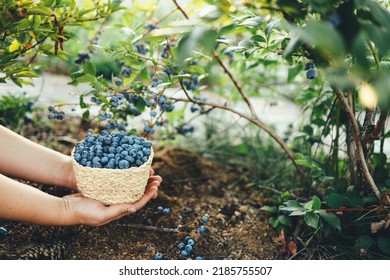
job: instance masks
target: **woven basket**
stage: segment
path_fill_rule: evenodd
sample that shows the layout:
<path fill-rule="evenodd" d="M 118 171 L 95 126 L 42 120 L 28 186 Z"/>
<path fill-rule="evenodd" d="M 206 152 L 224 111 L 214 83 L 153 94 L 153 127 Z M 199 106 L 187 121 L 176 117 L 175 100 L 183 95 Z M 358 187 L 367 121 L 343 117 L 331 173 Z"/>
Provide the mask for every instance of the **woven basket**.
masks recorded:
<path fill-rule="evenodd" d="M 109 169 L 85 167 L 76 162 L 73 155 L 74 153 L 74 148 L 71 155 L 73 166 L 77 182 L 78 189 L 83 196 L 101 201 L 104 205 L 109 205 L 126 202 L 128 203 L 132 203 L 140 199 L 143 195 L 146 187 L 153 158 L 153 148 L 151 148 L 151 154 L 149 157 L 148 161 L 139 167 L 133 167 L 126 169 Z"/>

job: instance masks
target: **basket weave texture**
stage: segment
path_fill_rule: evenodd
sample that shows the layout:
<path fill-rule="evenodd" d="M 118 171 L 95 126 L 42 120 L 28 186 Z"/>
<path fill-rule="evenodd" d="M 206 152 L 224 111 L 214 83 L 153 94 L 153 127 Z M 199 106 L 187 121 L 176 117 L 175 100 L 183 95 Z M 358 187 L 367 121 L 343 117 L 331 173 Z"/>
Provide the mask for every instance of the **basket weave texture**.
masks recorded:
<path fill-rule="evenodd" d="M 132 203 L 140 199 L 144 193 L 148 180 L 153 158 L 153 148 L 151 148 L 151 154 L 149 157 L 148 161 L 139 167 L 133 167 L 126 169 L 109 169 L 85 167 L 79 164 L 74 158 L 74 148 L 72 152 L 72 162 L 77 182 L 77 186 L 82 195 L 86 197 L 98 200 L 107 205 L 127 202 L 128 203 Z"/>

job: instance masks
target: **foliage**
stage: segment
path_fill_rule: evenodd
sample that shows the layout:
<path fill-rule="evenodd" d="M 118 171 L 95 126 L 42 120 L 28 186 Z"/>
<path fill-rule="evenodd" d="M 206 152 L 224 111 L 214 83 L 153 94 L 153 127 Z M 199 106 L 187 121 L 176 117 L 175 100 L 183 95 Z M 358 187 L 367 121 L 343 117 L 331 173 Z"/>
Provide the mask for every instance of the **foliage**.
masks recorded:
<path fill-rule="evenodd" d="M 25 94 L 15 95 L 8 94 L 0 97 L 0 125 L 6 126 L 14 130 L 19 131 L 22 125 L 34 121 L 32 113 L 36 110 L 33 106 L 37 99 L 33 97 L 26 97 Z"/>
<path fill-rule="evenodd" d="M 189 122 L 218 109 L 231 112 L 264 132 L 280 146 L 285 155 L 277 158 L 284 163 L 288 158 L 293 166 L 284 165 L 285 170 L 296 168 L 295 188 L 276 180 L 274 186 L 284 187 L 274 204 L 263 208 L 273 214 L 270 218 L 271 226 L 290 234 L 295 243 L 301 232 L 301 245 L 307 249 L 308 244 L 319 244 L 330 236 L 351 235 L 359 250 L 376 246 L 385 253 L 388 242 L 381 234 L 388 226 L 390 200 L 388 196 L 390 177 L 388 160 L 383 148 L 385 139 L 390 135 L 385 129 L 390 103 L 388 90 L 390 14 L 386 2 L 367 0 L 297 1 L 275 0 L 271 1 L 251 0 L 233 4 L 233 1 L 195 1 L 182 6 L 176 1 L 153 1 L 142 4 L 135 0 L 128 10 L 120 6 L 121 1 L 97 1 L 96 5 L 80 7 L 73 1 L 5 1 L 1 6 L 0 34 L 2 38 L 0 49 L 1 82 L 10 79 L 19 85 L 28 81 L 22 78 L 37 76 L 34 59 L 38 55 L 57 55 L 64 58 L 68 55 L 62 47 L 75 37 L 67 26 L 87 27 L 90 21 L 102 19 L 81 53 L 71 53 L 73 70 L 71 75 L 72 85 L 89 84 L 93 89 L 80 95 L 80 107 L 84 110 L 83 119 L 97 118 L 110 130 L 119 129 L 134 133 L 134 128 L 127 125 L 134 119 L 143 125 L 144 137 L 156 134 L 163 139 L 175 139 L 177 134 L 186 135 L 196 130 Z M 258 97 L 284 97 L 298 104 L 309 117 L 297 128 L 292 126 L 290 135 L 280 136 L 260 118 L 252 100 Z M 334 213 L 359 213 L 361 218 L 374 207 L 379 214 L 364 226 L 366 231 L 360 231 L 361 225 L 346 226 L 348 222 Z M 220 146 L 232 148 L 241 157 L 247 156 L 260 157 L 259 151 L 267 152 L 255 145 L 251 146 L 244 142 Z M 303 189 L 298 201 L 293 199 L 291 188 Z M 370 234 L 369 227 L 382 222 L 382 228 Z M 108 33 L 121 35 L 107 43 Z M 94 117 L 91 108 L 97 106 L 99 114 Z M 101 64 L 103 54 L 111 60 Z M 243 104 L 245 108 L 236 109 L 235 104 Z M 188 119 L 188 110 L 194 113 L 194 117 Z M 103 72 L 110 63 L 112 71 Z M 305 229 L 291 230 L 303 224 Z M 119 17 L 109 17 L 114 12 L 118 12 Z M 255 184 L 267 180 L 255 179 Z"/>

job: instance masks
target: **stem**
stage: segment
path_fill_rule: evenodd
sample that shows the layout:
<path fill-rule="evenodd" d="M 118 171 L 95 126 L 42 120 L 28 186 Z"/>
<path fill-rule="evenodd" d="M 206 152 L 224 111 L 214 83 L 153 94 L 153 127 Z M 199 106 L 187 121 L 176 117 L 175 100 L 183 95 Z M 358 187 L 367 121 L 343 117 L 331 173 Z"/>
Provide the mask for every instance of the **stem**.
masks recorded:
<path fill-rule="evenodd" d="M 378 70 L 381 69 L 380 65 L 380 61 L 376 50 L 371 41 L 368 41 L 368 45 L 373 55 Z"/>
<path fill-rule="evenodd" d="M 189 16 L 187 14 L 181 7 L 177 2 L 176 0 L 172 0 L 177 8 L 179 11 L 180 9 L 180 11 L 186 19 L 189 19 Z"/>
<path fill-rule="evenodd" d="M 176 228 L 163 228 L 152 226 L 145 225 L 139 224 L 134 224 L 131 223 L 127 224 L 116 224 L 116 226 L 125 226 L 131 228 L 143 230 L 155 231 L 160 232 L 169 232 L 176 233 L 180 231 Z"/>
<path fill-rule="evenodd" d="M 348 117 L 350 125 L 352 126 L 352 130 L 355 141 L 357 154 L 357 159 L 360 165 L 361 172 L 365 180 L 378 200 L 381 201 L 381 196 L 380 192 L 373 179 L 370 173 L 365 159 L 362 145 L 362 141 L 357 121 L 341 90 L 333 86 L 332 88 L 336 95 L 341 105 L 345 111 Z"/>

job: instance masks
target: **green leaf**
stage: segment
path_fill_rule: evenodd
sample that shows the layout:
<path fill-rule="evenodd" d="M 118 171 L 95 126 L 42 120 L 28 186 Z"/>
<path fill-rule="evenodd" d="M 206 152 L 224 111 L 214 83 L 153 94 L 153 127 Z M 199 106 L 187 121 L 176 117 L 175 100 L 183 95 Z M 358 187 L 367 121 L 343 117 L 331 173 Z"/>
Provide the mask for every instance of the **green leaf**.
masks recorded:
<path fill-rule="evenodd" d="M 312 210 L 316 211 L 317 210 L 321 209 L 321 200 L 316 196 L 312 199 L 313 203 L 312 206 Z"/>
<path fill-rule="evenodd" d="M 278 227 L 280 224 L 279 220 L 275 217 L 270 217 L 268 221 L 269 223 L 274 228 Z"/>
<path fill-rule="evenodd" d="M 266 40 L 263 36 L 259 35 L 255 35 L 251 37 L 251 41 L 260 42 L 266 42 Z"/>
<path fill-rule="evenodd" d="M 82 119 L 86 121 L 88 120 L 90 115 L 90 111 L 88 110 L 86 110 L 82 115 Z"/>
<path fill-rule="evenodd" d="M 92 76 L 96 76 L 96 68 L 94 64 L 95 63 L 93 63 L 89 61 L 87 61 L 86 63 L 85 61 L 84 68 L 84 73 Z"/>
<path fill-rule="evenodd" d="M 306 214 L 308 212 L 305 210 L 296 210 L 298 211 L 293 211 L 293 212 L 288 215 L 290 216 L 302 216 Z"/>
<path fill-rule="evenodd" d="M 379 237 L 377 240 L 377 244 L 380 250 L 387 254 L 390 254 L 390 239 L 385 237 Z"/>
<path fill-rule="evenodd" d="M 355 247 L 358 249 L 367 249 L 373 246 L 374 242 L 374 239 L 368 235 L 365 235 L 361 236 L 356 240 Z"/>
<path fill-rule="evenodd" d="M 317 214 L 310 212 L 308 212 L 304 217 L 304 219 L 307 225 L 311 227 L 316 229 L 318 228 L 319 220 L 319 216 Z"/>
<path fill-rule="evenodd" d="M 278 207 L 265 205 L 261 207 L 260 210 L 261 210 L 275 214 L 279 211 L 278 210 L 277 208 Z"/>
<path fill-rule="evenodd" d="M 264 23 L 264 19 L 262 17 L 258 16 L 250 18 L 249 18 L 245 20 L 241 23 L 238 25 L 249 27 L 249 28 L 256 27 L 261 27 L 262 23 Z"/>
<path fill-rule="evenodd" d="M 287 79 L 288 83 L 291 83 L 299 73 L 303 70 L 303 65 L 301 64 L 299 64 L 294 67 L 289 68 L 288 71 L 288 77 Z"/>
<path fill-rule="evenodd" d="M 277 219 L 280 223 L 280 224 L 290 227 L 292 226 L 291 220 L 292 219 L 287 216 L 283 215 L 279 215 Z"/>
<path fill-rule="evenodd" d="M 327 213 L 319 216 L 330 225 L 334 228 L 338 230 L 339 231 L 341 231 L 341 225 L 339 217 L 333 213 Z"/>
<path fill-rule="evenodd" d="M 285 205 L 281 205 L 279 208 L 279 210 L 290 211 L 303 211 L 305 210 L 301 204 L 298 201 L 294 200 L 290 200 L 283 203 Z"/>
<path fill-rule="evenodd" d="M 336 193 L 331 193 L 327 196 L 326 201 L 327 205 L 331 208 L 338 208 L 344 205 L 345 204 L 345 200 L 344 196 L 341 195 Z"/>
<path fill-rule="evenodd" d="M 78 81 L 76 82 L 83 83 L 88 83 L 92 84 L 97 82 L 97 81 L 96 77 L 88 74 L 86 74 L 76 79 Z"/>
<path fill-rule="evenodd" d="M 42 15 L 49 16 L 54 13 L 53 12 L 50 8 L 43 6 L 34 6 L 36 7 L 32 7 L 27 10 L 27 14 L 30 15 Z"/>
<path fill-rule="evenodd" d="M 141 112 L 143 112 L 145 108 L 146 104 L 145 100 L 141 97 L 139 98 L 134 102 L 134 106 Z"/>

